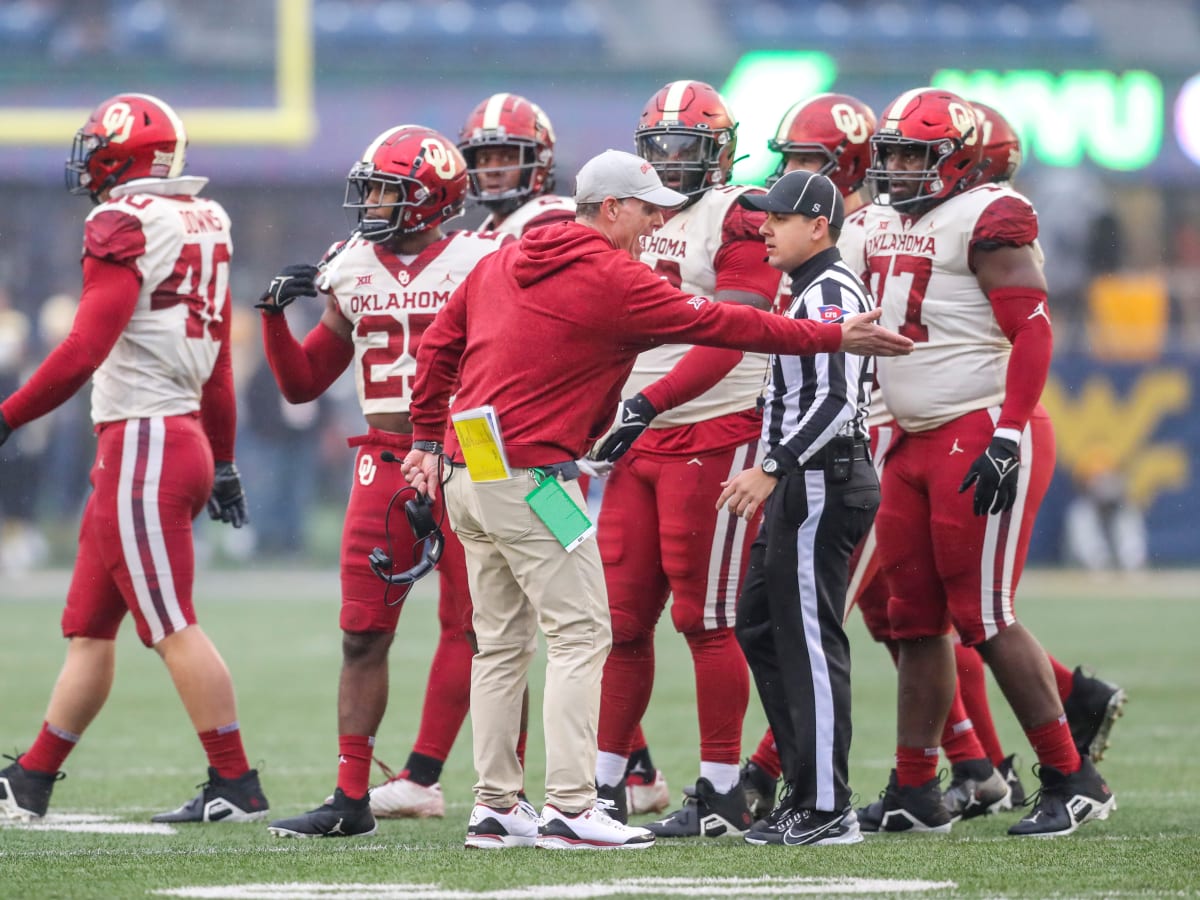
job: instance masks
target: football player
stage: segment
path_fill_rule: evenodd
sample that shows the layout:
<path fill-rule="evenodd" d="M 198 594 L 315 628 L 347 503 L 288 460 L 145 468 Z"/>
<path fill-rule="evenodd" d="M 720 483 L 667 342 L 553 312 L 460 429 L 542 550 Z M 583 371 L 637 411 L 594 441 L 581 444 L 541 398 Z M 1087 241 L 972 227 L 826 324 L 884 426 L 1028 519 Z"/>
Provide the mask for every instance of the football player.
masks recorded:
<path fill-rule="evenodd" d="M 192 521 L 207 506 L 210 517 L 240 528 L 247 520 L 246 502 L 234 457 L 236 414 L 230 358 L 230 219 L 219 203 L 199 195 L 208 179 L 183 175 L 187 134 L 177 114 L 162 99 L 129 92 L 101 102 L 76 136 L 66 172 L 70 193 L 88 195 L 95 205 L 84 225 L 82 294 L 71 331 L 24 385 L 0 404 L 0 444 L 16 429 L 54 410 L 92 379 L 91 414 L 97 437 L 96 460 L 80 531 L 78 555 L 61 622 L 68 653 L 34 744 L 0 773 L 0 810 L 22 821 L 44 816 L 62 765 L 106 701 L 114 678 L 116 635 L 127 612 L 132 615 L 139 639 L 162 657 L 209 760 L 208 778 L 199 795 L 173 811 L 153 816 L 155 822 L 240 822 L 264 818 L 269 806 L 243 747 L 231 677 L 217 649 L 198 625 L 193 600 L 194 555 Z"/>
<path fill-rule="evenodd" d="M 1041 790 L 1033 810 L 1009 830 L 1012 835 L 1067 835 L 1089 820 L 1107 818 L 1116 801 L 1089 757 L 1078 753 L 1046 652 L 1014 615 L 1014 599 L 1037 510 L 1051 478 L 1054 455 L 1053 429 L 1038 401 L 1049 367 L 1052 333 L 1034 211 L 1028 200 L 1003 184 L 975 184 L 984 158 L 979 116 L 968 102 L 948 91 L 926 87 L 905 92 L 888 106 L 871 141 L 873 163 L 867 178 L 875 199 L 864 217 L 866 257 L 873 291 L 883 308 L 883 324 L 915 339 L 911 363 L 880 360 L 880 386 L 900 430 L 884 471 L 882 502 L 876 521 L 880 562 L 890 589 L 887 619 L 899 650 L 899 713 L 896 764 L 882 799 L 878 831 L 949 831 L 952 816 L 944 804 L 937 778 L 937 746 L 955 693 L 955 660 L 950 627 L 989 664 L 1039 759 Z"/>
<path fill-rule="evenodd" d="M 477 261 L 500 246 L 507 236 L 442 231 L 442 225 L 462 212 L 468 185 L 467 165 L 454 143 L 433 129 L 404 124 L 379 134 L 349 173 L 344 207 L 357 213 L 358 227 L 348 240 L 332 249 L 321 266 L 295 265 L 284 269 L 260 300 L 267 360 L 286 399 L 302 403 L 320 396 L 348 366 L 352 366 L 368 433 L 348 440 L 357 450 L 352 487 L 343 529 L 341 556 L 343 659 L 338 698 L 339 763 L 336 789 L 326 803 L 303 815 L 271 822 L 270 831 L 280 837 L 347 837 L 374 833 L 376 825 L 367 793 L 375 734 L 387 706 L 389 654 L 404 596 L 379 580 L 367 562 L 374 548 L 399 547 L 409 529 L 392 497 L 407 488 L 400 467 L 387 460 L 400 459 L 413 447 L 408 413 L 417 349 L 425 329 Z M 462 547 L 449 528 L 443 530 L 445 545 L 438 572 L 442 607 L 457 617 L 452 625 L 461 635 L 467 626 L 470 607 Z M 326 295 L 323 317 L 301 343 L 290 333 L 283 310 L 299 296 L 315 296 Z M 459 649 L 460 665 L 469 665 L 469 645 Z M 432 511 L 436 520 L 444 519 L 440 503 Z"/>
<path fill-rule="evenodd" d="M 684 635 L 692 655 L 696 681 L 700 737 L 700 776 L 693 794 L 680 809 L 646 827 L 661 837 L 742 834 L 752 823 L 739 777 L 742 723 L 749 699 L 749 671 L 733 632 L 735 600 L 761 514 L 747 520 L 714 508 L 723 481 L 758 462 L 761 415 L 756 406 L 767 362 L 762 355 L 667 344 L 641 355 L 625 388 L 617 428 L 595 451 L 599 459 L 620 460 L 608 478 L 598 526 L 613 625 L 613 647 L 604 669 L 597 776 L 600 793 L 623 813 L 627 799 L 622 783 L 638 725 L 648 705 L 653 679 L 655 627 L 671 595 L 673 626 Z M 665 185 L 688 195 L 689 202 L 642 242 L 642 260 L 675 286 L 725 302 L 750 304 L 768 310 L 779 293 L 781 273 L 769 267 L 759 227 L 766 216 L 738 206 L 737 197 L 756 188 L 731 184 L 737 123 L 722 97 L 707 83 L 685 80 L 664 85 L 644 106 L 635 134 L 636 153 L 656 169 Z"/>
<path fill-rule="evenodd" d="M 490 214 L 477 230 L 482 234 L 519 236 L 532 228 L 574 219 L 575 204 L 571 198 L 552 194 L 555 136 L 551 122 L 539 106 L 513 93 L 497 93 L 478 104 L 464 123 L 457 145 L 466 163 L 469 196 L 487 208 Z M 470 599 L 464 573 L 457 589 L 439 591 L 439 640 L 430 668 L 419 731 L 404 768 L 371 790 L 370 801 L 375 817 L 442 817 L 446 811 L 439 777 L 469 709 L 471 659 L 474 651 Z M 524 761 L 528 703 L 524 704 L 518 755 Z"/>

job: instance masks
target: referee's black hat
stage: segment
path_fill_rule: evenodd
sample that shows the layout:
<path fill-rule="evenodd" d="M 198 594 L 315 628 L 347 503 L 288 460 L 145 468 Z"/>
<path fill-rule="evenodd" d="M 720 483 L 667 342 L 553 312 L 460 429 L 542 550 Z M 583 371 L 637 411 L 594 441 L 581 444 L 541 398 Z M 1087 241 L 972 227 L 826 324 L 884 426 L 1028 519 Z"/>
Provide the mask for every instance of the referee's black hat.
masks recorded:
<path fill-rule="evenodd" d="M 831 227 L 841 229 L 844 219 L 844 203 L 840 193 L 829 177 L 813 172 L 797 170 L 787 173 L 774 183 L 767 194 L 742 194 L 737 201 L 746 208 L 786 215 L 797 214 L 812 218 L 827 217 Z"/>

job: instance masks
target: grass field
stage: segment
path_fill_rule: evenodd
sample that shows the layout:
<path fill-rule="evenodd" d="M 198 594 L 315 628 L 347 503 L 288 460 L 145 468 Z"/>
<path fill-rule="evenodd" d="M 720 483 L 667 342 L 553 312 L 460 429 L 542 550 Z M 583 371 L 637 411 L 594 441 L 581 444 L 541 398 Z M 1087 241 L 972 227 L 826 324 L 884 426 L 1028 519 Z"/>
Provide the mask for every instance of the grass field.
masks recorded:
<path fill-rule="evenodd" d="M 1091 824 L 1072 837 L 1047 842 L 1005 837 L 1014 813 L 958 824 L 950 836 L 873 838 L 855 846 L 803 849 L 750 847 L 738 840 L 668 841 L 641 853 L 466 852 L 462 848 L 472 780 L 469 733 L 464 730 L 443 776 L 448 808 L 445 820 L 381 822 L 377 836 L 349 841 L 278 841 L 259 824 L 149 829 L 148 815 L 181 804 L 204 776 L 204 756 L 155 654 L 141 649 L 128 626 L 121 638 L 116 685 L 108 705 L 71 758 L 43 827 L 0 826 L 0 897 L 433 897 L 440 898 L 877 896 L 979 897 L 1139 897 L 1200 896 L 1200 669 L 1195 648 L 1200 625 L 1200 579 L 1190 574 L 1117 580 L 1030 573 L 1019 608 L 1024 619 L 1063 662 L 1090 664 L 1128 689 L 1130 700 L 1101 769 L 1118 797 L 1119 809 L 1107 822 Z M 336 578 L 331 572 L 213 572 L 200 582 L 201 619 L 234 670 L 248 752 L 260 768 L 273 813 L 289 815 L 318 804 L 333 787 L 335 760 L 334 696 L 339 662 Z M 42 573 L 0 584 L 0 751 L 24 750 L 39 725 L 65 647 L 57 635 L 64 573 Z M 853 623 L 855 732 L 851 775 L 861 803 L 873 799 L 886 780 L 894 738 L 894 675 L 885 653 L 869 641 L 856 615 Z M 676 793 L 698 773 L 691 668 L 682 639 L 668 630 L 658 636 L 658 684 L 645 726 L 654 756 Z M 407 607 L 392 655 L 392 703 L 377 743 L 378 756 L 399 769 L 410 748 L 436 631 L 432 585 L 422 584 Z M 1028 789 L 1030 753 L 1011 716 L 997 699 L 997 723 L 1006 746 L 1023 754 Z M 529 741 L 529 794 L 539 803 L 544 755 L 539 721 Z M 752 751 L 765 722 L 754 698 L 743 745 Z"/>

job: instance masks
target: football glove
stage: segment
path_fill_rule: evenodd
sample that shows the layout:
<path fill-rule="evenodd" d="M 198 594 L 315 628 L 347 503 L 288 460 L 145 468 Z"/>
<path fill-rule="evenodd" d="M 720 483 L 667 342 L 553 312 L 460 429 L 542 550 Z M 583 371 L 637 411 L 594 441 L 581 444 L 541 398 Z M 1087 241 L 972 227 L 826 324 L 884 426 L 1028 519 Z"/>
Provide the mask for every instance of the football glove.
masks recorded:
<path fill-rule="evenodd" d="M 0 445 L 3 445 L 13 431 L 13 430 L 8 424 L 2 412 L 0 412 Z"/>
<path fill-rule="evenodd" d="M 622 403 L 614 428 L 589 456 L 593 459 L 601 462 L 614 463 L 629 450 L 636 438 L 645 430 L 658 412 L 646 397 L 639 393 Z"/>
<path fill-rule="evenodd" d="M 211 519 L 231 524 L 236 528 L 242 527 L 248 520 L 247 505 L 238 470 L 234 462 L 215 462 L 215 472 L 212 492 L 207 504 L 208 513 Z"/>
<path fill-rule="evenodd" d="M 1020 465 L 1018 444 L 1006 438 L 993 437 L 987 449 L 972 463 L 959 489 L 959 493 L 966 491 L 971 485 L 975 485 L 973 508 L 976 515 L 998 514 L 1011 509 L 1016 499 L 1018 474 Z"/>
<path fill-rule="evenodd" d="M 280 273 L 273 278 L 267 290 L 259 299 L 255 307 L 273 315 L 282 313 L 283 309 L 300 296 L 317 296 L 317 287 L 315 282 L 319 269 L 315 266 L 304 264 L 286 266 Z"/>

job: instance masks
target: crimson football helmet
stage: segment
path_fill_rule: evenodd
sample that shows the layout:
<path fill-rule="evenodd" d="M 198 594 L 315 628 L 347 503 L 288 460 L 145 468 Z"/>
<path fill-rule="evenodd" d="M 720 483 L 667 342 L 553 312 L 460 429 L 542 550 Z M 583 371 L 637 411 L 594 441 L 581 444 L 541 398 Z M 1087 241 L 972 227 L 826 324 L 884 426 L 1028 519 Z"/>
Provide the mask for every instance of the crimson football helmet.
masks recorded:
<path fill-rule="evenodd" d="M 414 125 L 402 125 L 385 131 L 373 141 L 348 174 L 344 208 L 357 213 L 357 228 L 363 237 L 374 242 L 385 242 L 394 236 L 424 231 L 460 214 L 464 206 L 468 180 L 464 157 L 450 140 L 432 129 Z M 375 211 L 385 211 L 385 216 L 371 215 Z"/>
<path fill-rule="evenodd" d="M 528 199 L 552 191 L 554 182 L 552 170 L 554 158 L 555 134 L 549 118 L 538 105 L 519 95 L 508 93 L 497 93 L 479 103 L 469 116 L 460 133 L 458 147 L 465 159 L 470 182 L 470 195 L 495 212 L 506 213 L 513 211 Z M 515 167 L 522 174 L 516 187 L 500 191 L 486 191 L 481 184 L 477 157 L 479 150 L 491 147 L 516 147 L 522 153 Z"/>
<path fill-rule="evenodd" d="M 89 194 L 94 203 L 99 203 L 101 193 L 115 185 L 142 178 L 169 178 L 179 176 L 184 169 L 187 138 L 183 124 L 172 108 L 160 99 L 146 94 L 126 93 L 109 98 L 98 106 L 75 136 L 70 157 L 64 166 L 67 187 L 71 194 Z"/>
<path fill-rule="evenodd" d="M 978 117 L 972 104 L 953 93 L 936 87 L 909 90 L 890 103 L 881 116 L 878 129 L 871 139 L 872 165 L 867 175 L 875 201 L 908 211 L 924 211 L 974 184 L 975 171 L 982 158 L 982 144 Z M 887 162 L 895 154 L 923 153 L 924 164 L 915 169 L 890 169 Z"/>
<path fill-rule="evenodd" d="M 1013 179 L 1022 162 L 1022 151 L 1019 138 L 1007 119 L 992 107 L 976 101 L 971 101 L 980 119 L 983 158 L 978 169 L 977 183 L 1009 182 Z"/>
<path fill-rule="evenodd" d="M 691 203 L 713 186 L 727 183 L 734 160 L 737 123 L 722 97 L 714 88 L 704 82 L 683 80 L 669 83 L 656 92 L 644 107 L 634 136 L 637 154 L 652 164 L 665 185 L 687 195 Z"/>
<path fill-rule="evenodd" d="M 860 100 L 845 94 L 824 93 L 793 105 L 782 118 L 774 138 L 768 140 L 768 149 L 783 155 L 775 172 L 768 181 L 768 186 L 783 176 L 787 161 L 787 154 L 814 154 L 825 158 L 826 162 L 818 171 L 830 178 L 844 196 L 848 196 L 863 185 L 871 161 L 870 138 L 875 129 L 876 121 L 873 111 Z"/>

